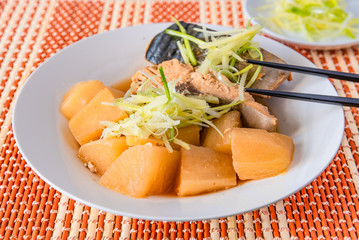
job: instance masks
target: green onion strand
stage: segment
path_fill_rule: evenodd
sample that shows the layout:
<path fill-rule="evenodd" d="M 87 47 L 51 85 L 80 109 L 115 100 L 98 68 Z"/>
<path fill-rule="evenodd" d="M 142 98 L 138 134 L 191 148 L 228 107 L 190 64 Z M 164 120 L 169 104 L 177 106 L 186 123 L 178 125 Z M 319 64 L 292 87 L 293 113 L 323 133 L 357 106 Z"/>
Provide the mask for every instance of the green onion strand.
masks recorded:
<path fill-rule="evenodd" d="M 167 29 L 166 28 L 165 33 L 171 36 L 179 37 L 184 39 L 188 39 L 188 40 L 193 42 L 199 45 L 202 44 L 206 43 L 205 42 L 199 39 L 188 34 L 173 30 L 169 29 Z"/>
<path fill-rule="evenodd" d="M 161 67 L 160 65 L 159 70 L 161 77 L 162 81 L 165 91 L 166 96 L 168 100 L 167 103 L 170 102 L 171 98 L 170 92 L 168 86 L 164 73 L 162 65 Z"/>
<path fill-rule="evenodd" d="M 175 130 L 173 126 L 170 130 L 170 136 L 169 141 L 172 142 L 174 141 L 175 135 Z"/>
<path fill-rule="evenodd" d="M 186 48 L 189 60 L 192 66 L 196 66 L 197 65 L 197 61 L 192 49 L 190 43 L 188 39 L 183 39 L 184 41 L 185 48 Z M 172 17 L 172 18 L 175 22 L 179 28 L 181 32 L 181 33 L 186 34 L 186 32 L 185 28 L 181 25 L 179 21 Z"/>

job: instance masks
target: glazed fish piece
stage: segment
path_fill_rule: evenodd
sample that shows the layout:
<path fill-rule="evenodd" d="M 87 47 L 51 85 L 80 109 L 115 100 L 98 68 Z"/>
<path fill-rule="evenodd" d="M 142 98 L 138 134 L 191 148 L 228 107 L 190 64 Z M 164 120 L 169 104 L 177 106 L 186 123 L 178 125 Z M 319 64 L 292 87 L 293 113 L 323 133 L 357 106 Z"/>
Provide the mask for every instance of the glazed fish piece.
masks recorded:
<path fill-rule="evenodd" d="M 221 104 L 229 103 L 237 99 L 239 93 L 237 85 L 233 86 L 229 86 L 221 82 L 211 73 L 202 75 L 194 71 L 194 68 L 189 64 L 180 63 L 177 59 L 173 59 L 154 66 L 150 66 L 137 71 L 132 77 L 132 86 L 138 86 L 150 76 L 160 84 L 162 84 L 162 80 L 159 76 L 159 72 L 158 68 L 162 65 L 167 81 L 171 81 L 178 80 L 175 86 L 176 90 L 177 91 L 184 94 L 195 95 L 207 95 L 214 96 L 220 99 Z M 238 108 L 242 114 L 243 121 L 247 127 L 264 129 L 268 131 L 275 131 L 277 127 L 277 118 L 270 113 L 267 107 L 255 101 L 251 95 L 247 93 L 244 93 L 245 102 L 239 105 Z"/>
<path fill-rule="evenodd" d="M 280 86 L 285 80 L 292 80 L 291 73 L 292 72 L 272 68 L 264 67 L 262 67 L 260 76 L 254 83 L 251 87 L 252 88 L 261 89 L 274 90 Z M 263 56 L 263 60 L 265 61 L 285 64 L 286 62 L 279 58 L 273 54 L 261 48 L 261 52 Z M 241 69 L 248 65 L 248 63 L 244 62 L 237 62 L 236 68 Z M 249 78 L 252 76 L 256 68 L 254 66 L 249 72 Z M 244 60 L 249 58 L 248 54 L 247 56 L 244 56 Z M 258 60 L 260 59 L 255 59 Z"/>
<path fill-rule="evenodd" d="M 163 31 L 155 36 L 150 43 L 147 49 L 145 57 L 150 62 L 154 64 L 159 64 L 165 61 L 173 59 L 177 59 L 181 62 L 184 62 L 176 43 L 178 41 L 182 39 L 178 37 L 174 37 L 170 36 Z M 286 80 L 291 80 L 291 73 L 287 71 L 280 70 L 263 67 L 260 76 L 260 77 L 252 86 L 252 88 L 272 90 L 275 90 L 280 84 Z M 187 30 L 187 34 L 194 36 L 199 39 L 204 40 L 203 33 L 194 30 L 194 28 L 202 28 L 202 26 L 190 23 L 181 22 L 182 26 Z M 273 54 L 263 49 L 260 49 L 263 55 L 264 61 L 283 63 L 285 63 L 284 61 Z M 195 44 L 192 44 L 196 58 L 200 61 L 205 58 L 206 52 Z M 249 64 L 245 62 L 237 62 L 237 68 L 241 69 L 245 67 Z M 177 24 L 172 24 L 168 29 L 179 31 Z M 255 70 L 255 66 L 249 73 L 249 79 Z M 249 58 L 249 55 L 243 57 L 245 58 Z"/>
<path fill-rule="evenodd" d="M 277 130 L 278 119 L 273 115 L 272 115 L 267 107 L 253 100 L 254 101 L 247 101 L 239 105 L 239 111 L 241 112 L 242 122 L 243 120 L 243 125 L 251 128 L 262 129 L 264 129 L 270 132 L 273 132 Z"/>
<path fill-rule="evenodd" d="M 185 64 L 181 63 L 176 59 L 171 59 L 173 60 L 166 61 L 158 65 L 149 66 L 141 69 L 134 74 L 131 78 L 131 87 L 135 86 L 139 87 L 143 81 L 147 80 L 149 77 L 153 78 L 156 82 L 162 85 L 162 81 L 160 76 L 159 67 L 162 66 L 165 74 L 166 78 L 167 81 L 171 81 L 179 79 L 187 79 L 192 72 L 194 72 L 194 68 L 189 64 Z M 177 85 L 176 88 L 177 90 Z"/>
<path fill-rule="evenodd" d="M 229 86 L 220 82 L 212 73 L 210 73 L 203 75 L 195 71 L 193 67 L 189 64 L 184 64 L 175 59 L 163 62 L 159 65 L 146 67 L 138 71 L 132 76 L 131 81 L 132 81 L 131 85 L 133 86 L 137 85 L 140 86 L 142 82 L 151 77 L 155 80 L 160 84 L 162 84 L 159 71 L 159 67 L 162 66 L 164 73 L 166 77 L 167 81 L 171 81 L 178 80 L 175 86 L 177 92 L 184 94 L 193 95 L 208 95 L 213 96 L 219 98 L 221 104 L 226 104 L 231 102 L 238 98 L 238 86 Z M 250 99 L 254 99 L 247 92 L 245 96 L 250 96 Z"/>

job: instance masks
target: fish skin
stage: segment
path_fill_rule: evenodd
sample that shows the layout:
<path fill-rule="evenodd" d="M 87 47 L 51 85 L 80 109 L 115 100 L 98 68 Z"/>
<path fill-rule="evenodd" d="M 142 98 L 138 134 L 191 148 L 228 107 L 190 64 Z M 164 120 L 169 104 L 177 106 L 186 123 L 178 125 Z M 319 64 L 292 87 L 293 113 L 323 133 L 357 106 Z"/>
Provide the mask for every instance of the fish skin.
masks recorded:
<path fill-rule="evenodd" d="M 292 80 L 291 73 L 292 72 L 272 68 L 266 67 L 262 67 L 260 75 L 251 87 L 257 89 L 274 90 L 278 88 L 285 80 Z M 285 64 L 286 62 L 268 51 L 264 49 L 260 49 L 263 56 L 263 60 L 265 61 Z M 241 69 L 245 67 L 250 64 L 243 62 L 237 62 L 236 68 Z M 247 79 L 251 77 L 258 66 L 256 66 L 249 70 Z M 244 59 L 250 59 L 249 54 L 245 54 Z M 255 59 L 259 61 L 259 58 Z M 264 97 L 267 98 L 269 97 Z"/>
<path fill-rule="evenodd" d="M 178 37 L 173 37 L 165 33 L 165 31 L 162 31 L 155 36 L 149 44 L 145 56 L 146 60 L 154 64 L 159 64 L 165 61 L 173 59 L 177 59 L 181 62 L 185 62 L 184 61 L 179 50 L 176 42 L 182 38 Z M 202 26 L 190 23 L 186 23 L 180 20 L 181 25 L 186 29 L 187 34 L 191 35 L 199 39 L 204 39 L 203 33 L 195 31 L 194 28 L 202 28 Z M 203 55 L 203 50 L 199 48 L 194 44 L 192 44 L 193 49 L 197 56 L 197 60 L 199 55 Z M 165 29 L 171 29 L 176 31 L 180 31 L 180 30 L 176 23 L 172 25 Z"/>

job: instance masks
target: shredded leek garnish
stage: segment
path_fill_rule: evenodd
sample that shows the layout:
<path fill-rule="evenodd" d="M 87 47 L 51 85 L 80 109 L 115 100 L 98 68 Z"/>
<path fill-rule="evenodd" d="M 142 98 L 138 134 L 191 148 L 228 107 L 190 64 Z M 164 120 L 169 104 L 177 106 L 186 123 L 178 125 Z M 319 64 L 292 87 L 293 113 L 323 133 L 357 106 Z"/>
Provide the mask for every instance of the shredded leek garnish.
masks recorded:
<path fill-rule="evenodd" d="M 177 37 L 180 37 L 184 39 L 187 39 L 197 44 L 200 44 L 205 43 L 205 42 L 195 37 L 188 34 L 173 30 L 169 29 L 166 29 L 165 32 L 166 34 Z"/>
<path fill-rule="evenodd" d="M 198 47 L 207 51 L 207 54 L 205 58 L 197 69 L 198 72 L 202 74 L 206 74 L 214 71 L 218 80 L 224 84 L 231 86 L 239 85 L 239 96 L 242 101 L 244 97 L 244 87 L 251 87 L 258 77 L 261 70 L 261 66 L 257 66 L 252 76 L 247 81 L 248 72 L 254 66 L 251 64 L 241 69 L 235 68 L 237 62 L 243 62 L 243 54 L 248 53 L 251 58 L 258 58 L 263 61 L 263 56 L 257 43 L 252 42 L 253 37 L 258 33 L 259 33 L 262 27 L 258 25 L 253 25 L 247 24 L 246 28 L 242 29 L 238 29 L 220 32 L 208 30 L 204 28 L 195 28 L 196 31 L 202 32 L 206 40 L 204 41 L 186 33 L 184 28 L 175 20 L 180 29 L 181 32 L 169 29 L 164 31 L 169 35 L 182 38 L 185 43 L 190 41 L 198 45 Z M 177 43 L 180 51 L 186 63 L 185 58 L 190 55 L 184 56 L 184 46 Z"/>
<path fill-rule="evenodd" d="M 263 61 L 263 57 L 259 49 L 255 44 L 251 42 L 252 38 L 260 31 L 261 27 L 257 25 L 255 25 L 239 31 L 231 36 L 224 36 L 214 41 L 199 45 L 200 48 L 207 48 L 208 52 L 207 56 L 199 68 L 198 71 L 203 74 L 207 73 L 211 69 L 217 70 L 218 74 L 217 75 L 218 80 L 228 85 L 227 81 L 221 76 L 223 75 L 236 84 L 243 83 L 243 76 L 248 77 L 248 72 L 254 65 L 249 65 L 239 71 L 234 67 L 237 61 L 243 61 L 242 55 L 247 51 L 251 57 L 255 58 L 259 57 Z M 262 67 L 258 66 L 256 70 L 246 85 L 246 87 L 251 87 L 258 76 Z M 239 94 L 241 100 L 243 100 L 243 94 L 244 88 L 239 88 L 240 93 Z M 256 56 L 252 55 L 254 50 L 257 54 Z M 221 66 L 222 69 L 218 71 L 218 66 Z"/>
<path fill-rule="evenodd" d="M 194 28 L 194 30 L 198 32 L 202 32 L 202 33 L 207 35 L 208 36 L 218 36 L 231 35 L 237 33 L 245 31 L 242 29 L 236 29 L 225 31 L 219 31 L 221 32 L 215 31 L 207 30 L 204 26 L 203 29 L 199 28 Z M 205 41 L 208 42 L 209 40 L 205 38 Z"/>
<path fill-rule="evenodd" d="M 188 39 L 183 39 L 184 43 L 187 53 L 190 63 L 194 66 L 198 65 L 197 64 L 197 61 L 191 47 L 190 43 Z M 186 34 L 186 30 L 185 29 L 176 19 L 172 17 L 172 18 L 175 22 L 179 28 L 182 33 Z"/>
<path fill-rule="evenodd" d="M 165 91 L 166 96 L 168 100 L 167 103 L 171 101 L 171 97 L 168 86 L 163 70 L 163 67 L 161 66 L 160 65 L 159 70 L 161 77 L 162 81 Z"/>
<path fill-rule="evenodd" d="M 157 86 L 152 84 L 152 79 L 147 79 L 137 90 L 136 94 L 130 94 L 126 93 L 127 98 L 121 98 L 114 100 L 113 105 L 127 112 L 128 117 L 117 122 L 112 122 L 108 121 L 100 122 L 106 126 L 102 133 L 102 138 L 125 136 L 136 136 L 147 140 L 150 136 L 163 141 L 169 152 L 173 151 L 170 141 L 184 148 L 188 149 L 189 145 L 177 138 L 178 129 L 185 126 L 196 125 L 207 127 L 209 126 L 215 128 L 223 138 L 223 135 L 215 125 L 210 121 L 220 117 L 227 112 L 234 106 L 241 103 L 240 101 L 216 107 L 211 107 L 207 102 L 219 103 L 219 99 L 213 96 L 201 97 L 186 96 L 175 91 L 175 87 L 176 81 L 167 82 L 162 68 L 159 68 L 163 86 Z M 133 91 L 132 87 L 129 91 Z"/>
<path fill-rule="evenodd" d="M 229 36 L 227 35 L 220 35 L 218 31 L 215 36 L 219 36 L 218 38 L 209 42 L 206 42 L 184 33 L 169 29 L 165 31 L 168 35 L 179 37 L 193 42 L 197 44 L 199 48 L 207 49 L 208 53 L 205 59 L 201 64 L 198 70 L 200 73 L 205 74 L 211 69 L 214 69 L 217 65 L 221 65 L 225 68 L 228 68 L 229 65 L 234 66 L 233 59 L 240 61 L 244 61 L 241 57 L 237 52 L 244 53 L 242 48 L 245 47 L 245 50 L 256 48 L 259 51 L 257 47 L 251 45 L 251 40 L 261 29 L 260 25 L 255 25 L 246 29 L 241 29 L 241 31 L 235 31 L 233 35 Z M 209 31 L 205 32 L 209 35 L 214 31 Z M 223 33 L 224 34 L 230 33 L 228 31 Z M 204 32 L 207 30 L 202 29 L 201 31 Z M 250 48 L 247 48 L 249 44 Z"/>
<path fill-rule="evenodd" d="M 207 42 L 194 37 L 185 33 L 169 29 L 166 29 L 165 32 L 169 35 L 182 38 L 193 42 L 197 44 L 199 48 L 206 49 L 209 51 L 205 59 L 202 63 L 198 70 L 200 73 L 205 74 L 212 68 L 219 64 L 224 66 L 228 66 L 230 62 L 230 58 L 232 57 L 238 60 L 243 61 L 243 60 L 237 52 L 240 50 L 242 54 L 245 51 L 241 51 L 244 46 L 248 46 L 251 40 L 261 29 L 260 25 L 255 25 L 246 29 L 241 29 L 241 31 L 235 31 L 232 36 L 224 35 L 234 31 L 231 31 L 229 31 L 219 34 L 221 32 L 216 32 L 216 36 L 220 36 L 218 39 Z M 200 31 L 205 32 L 210 35 L 214 31 L 208 31 L 203 29 Z M 257 47 L 251 46 L 252 49 Z M 246 50 L 250 49 L 246 47 Z"/>
<path fill-rule="evenodd" d="M 178 41 L 176 42 L 179 49 L 182 57 L 184 61 L 184 63 L 189 64 L 190 62 L 187 54 L 187 50 L 185 48 L 180 42 L 181 41 Z"/>
<path fill-rule="evenodd" d="M 241 77 L 238 88 L 240 89 L 238 89 L 239 91 L 239 99 L 237 100 L 244 101 L 244 87 L 246 80 L 248 72 L 248 70 L 246 73 L 245 71 Z"/>
<path fill-rule="evenodd" d="M 246 85 L 245 87 L 248 88 L 250 88 L 258 77 L 259 74 L 261 70 L 261 66 L 257 66 L 257 68 L 256 70 L 249 81 Z M 249 50 L 253 50 L 258 53 L 260 60 L 261 61 L 263 61 L 263 56 L 261 52 L 260 52 L 258 48 L 251 46 L 244 48 L 240 51 L 246 51 L 247 49 L 250 55 L 254 53 L 249 52 L 251 51 Z"/>
<path fill-rule="evenodd" d="M 294 33 L 300 32 L 304 37 L 310 41 L 329 40 L 338 37 L 344 37 L 355 38 L 359 33 L 359 18 L 355 18 L 349 13 L 345 12 L 345 2 L 341 0 L 270 0 L 266 8 L 262 17 L 268 19 L 264 22 L 273 30 L 283 35 L 283 30 Z"/>

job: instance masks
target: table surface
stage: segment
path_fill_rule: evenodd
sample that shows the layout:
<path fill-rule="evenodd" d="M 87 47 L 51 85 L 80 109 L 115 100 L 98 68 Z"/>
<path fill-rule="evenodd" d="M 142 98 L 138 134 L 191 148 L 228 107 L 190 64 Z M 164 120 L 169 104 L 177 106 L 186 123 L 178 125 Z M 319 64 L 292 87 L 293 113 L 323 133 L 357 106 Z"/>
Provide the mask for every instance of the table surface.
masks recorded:
<path fill-rule="evenodd" d="M 324 172 L 310 184 L 296 193 L 282 200 L 252 212 L 226 218 L 188 222 L 159 222 L 113 215 L 79 203 L 58 192 L 37 176 L 27 164 L 19 151 L 13 136 L 11 118 L 15 100 L 20 88 L 31 72 L 45 60 L 61 49 L 81 39 L 97 33 L 123 27 L 147 23 L 171 21 L 170 15 L 180 20 L 225 25 L 239 27 L 244 26 L 244 18 L 242 14 L 241 1 L 183 1 L 157 1 L 133 0 L 129 1 L 103 0 L 86 1 L 82 0 L 0 0 L 0 103 L 2 107 L 0 117 L 0 144 L 1 148 L 0 167 L 0 239 L 120 239 L 159 239 L 163 238 L 194 239 L 305 239 L 357 239 L 359 231 L 359 202 L 358 198 L 359 182 L 359 158 L 358 154 L 359 138 L 358 131 L 359 121 L 358 108 L 344 107 L 345 119 L 345 131 L 341 145 L 334 159 Z M 293 48 L 310 60 L 320 68 L 359 73 L 359 45 L 351 48 L 324 51 Z M 331 79 L 339 95 L 358 98 L 359 84 Z"/>

